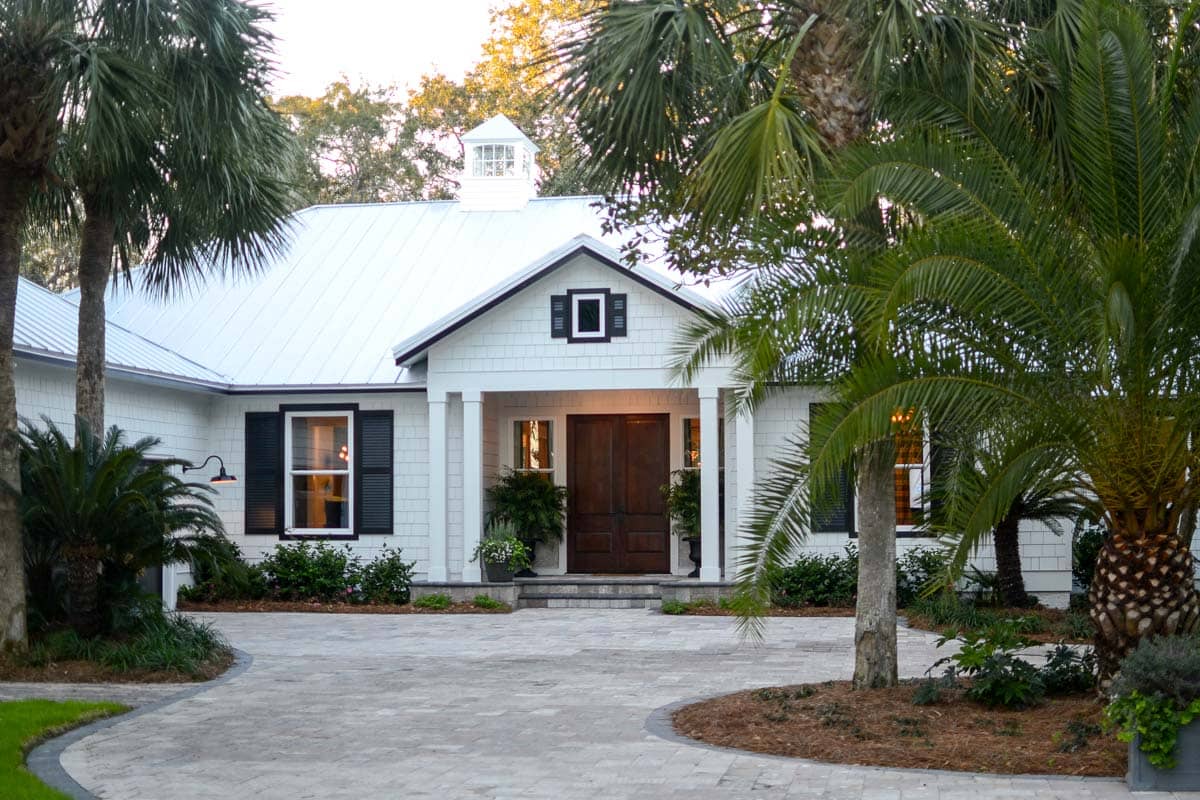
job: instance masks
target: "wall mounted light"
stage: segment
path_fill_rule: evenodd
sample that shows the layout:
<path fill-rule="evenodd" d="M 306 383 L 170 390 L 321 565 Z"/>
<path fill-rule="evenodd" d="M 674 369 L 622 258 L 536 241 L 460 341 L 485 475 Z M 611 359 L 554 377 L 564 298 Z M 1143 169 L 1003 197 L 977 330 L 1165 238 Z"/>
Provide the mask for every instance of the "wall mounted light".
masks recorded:
<path fill-rule="evenodd" d="M 219 464 L 219 473 L 209 479 L 211 484 L 228 484 L 237 482 L 237 477 L 228 474 L 221 458 L 215 454 L 209 456 L 203 463 L 197 466 L 186 466 L 181 470 L 185 473 L 191 470 L 197 470 L 201 469 L 208 464 L 211 460 L 216 459 Z"/>

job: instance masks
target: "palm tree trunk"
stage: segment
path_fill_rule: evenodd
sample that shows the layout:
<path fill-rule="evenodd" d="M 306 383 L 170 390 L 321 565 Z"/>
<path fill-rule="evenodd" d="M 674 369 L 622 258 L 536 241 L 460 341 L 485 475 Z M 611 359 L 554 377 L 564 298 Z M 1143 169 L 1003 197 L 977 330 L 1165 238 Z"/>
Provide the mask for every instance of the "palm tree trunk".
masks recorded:
<path fill-rule="evenodd" d="M 1125 530 L 1113 528 L 1100 551 L 1089 595 L 1090 616 L 1095 628 L 1095 649 L 1103 688 L 1117 671 L 1121 660 L 1135 648 L 1141 639 L 1152 636 L 1192 633 L 1200 626 L 1200 598 L 1196 593 L 1194 563 L 1190 548 L 1173 531 Z"/>
<path fill-rule="evenodd" d="M 99 574 L 100 564 L 99 551 L 96 546 L 84 544 L 64 550 L 67 563 L 68 592 L 70 601 L 69 610 L 69 619 L 71 626 L 78 635 L 88 638 L 98 635 L 101 629 L 99 594 Z"/>
<path fill-rule="evenodd" d="M 105 296 L 112 265 L 115 229 L 111 214 L 101 210 L 100 204 L 85 196 L 85 218 L 82 230 L 79 267 L 80 294 L 78 324 L 78 344 L 76 378 L 76 415 L 90 426 L 93 435 L 102 436 L 104 427 L 105 381 Z"/>
<path fill-rule="evenodd" d="M 896 639 L 896 531 L 894 474 L 895 458 L 893 445 L 888 441 L 867 446 L 861 453 L 857 484 L 859 512 L 859 565 L 855 639 L 855 668 L 853 683 L 855 689 L 888 687 L 897 685 L 898 673 Z"/>
<path fill-rule="evenodd" d="M 1023 580 L 1019 543 L 1020 508 L 1014 507 L 996 527 L 993 532 L 999 589 L 1002 605 L 1012 608 L 1025 608 L 1030 604 Z"/>
<path fill-rule="evenodd" d="M 25 650 L 27 643 L 26 618 L 26 594 L 21 523 L 18 505 L 20 484 L 19 455 L 16 438 L 17 422 L 13 353 L 15 310 L 21 251 L 21 233 L 32 183 L 29 179 L 0 166 L 0 484 L 9 487 L 14 491 L 0 491 L 0 653 Z"/>

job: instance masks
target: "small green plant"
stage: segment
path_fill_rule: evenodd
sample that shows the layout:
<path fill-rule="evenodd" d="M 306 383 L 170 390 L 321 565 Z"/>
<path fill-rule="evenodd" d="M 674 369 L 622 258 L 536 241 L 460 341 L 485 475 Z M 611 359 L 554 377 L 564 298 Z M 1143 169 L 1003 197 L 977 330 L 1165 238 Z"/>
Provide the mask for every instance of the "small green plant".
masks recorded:
<path fill-rule="evenodd" d="M 417 608 L 433 610 L 444 610 L 450 607 L 452 603 L 450 595 L 437 593 L 421 597 L 413 601 L 412 605 Z"/>
<path fill-rule="evenodd" d="M 661 613 L 668 615 L 684 615 L 688 613 L 689 609 L 688 605 L 684 602 L 673 600 L 668 601 L 664 601 L 661 606 Z"/>
<path fill-rule="evenodd" d="M 1055 737 L 1058 744 L 1057 751 L 1065 753 L 1074 753 L 1085 749 L 1093 738 L 1102 734 L 1101 726 L 1079 719 L 1075 719 L 1068 722 L 1063 733 L 1059 734 Z"/>
<path fill-rule="evenodd" d="M 513 523 L 500 521 L 489 525 L 484 537 L 476 547 L 471 560 L 504 566 L 508 571 L 514 573 L 530 567 L 530 550 L 517 534 L 517 528 Z"/>
<path fill-rule="evenodd" d="M 918 706 L 934 705 L 941 702 L 944 691 L 959 689 L 958 682 L 953 670 L 949 670 L 943 676 L 935 677 L 929 675 L 919 682 L 913 696 L 912 703 Z"/>
<path fill-rule="evenodd" d="M 1076 525 L 1072 538 L 1072 570 L 1073 578 L 1083 592 L 1087 592 L 1091 585 L 1098 556 L 1108 534 L 1107 528 L 1101 524 L 1089 523 L 1082 519 Z"/>
<path fill-rule="evenodd" d="M 1047 655 L 1047 659 L 1040 672 L 1041 679 L 1047 694 L 1054 695 L 1090 692 L 1095 689 L 1097 680 L 1096 658 L 1091 650 L 1080 652 L 1067 645 L 1059 644 Z"/>
<path fill-rule="evenodd" d="M 1106 718 L 1116 730 L 1119 740 L 1127 742 L 1139 737 L 1139 746 L 1154 766 L 1165 769 L 1173 768 L 1176 762 L 1175 749 L 1179 730 L 1200 716 L 1200 637 L 1193 635 L 1146 639 L 1121 663 L 1119 673 L 1111 688 L 1111 701 L 1106 710 Z"/>
<path fill-rule="evenodd" d="M 896 562 L 897 580 L 897 606 L 905 609 L 928 592 L 935 590 L 943 581 L 948 561 L 947 551 L 940 548 L 918 547 L 909 549 L 899 555 Z"/>
<path fill-rule="evenodd" d="M 507 604 L 483 594 L 476 594 L 471 603 L 477 608 L 488 610 L 496 610 L 510 608 Z"/>
<path fill-rule="evenodd" d="M 958 641 L 959 653 L 937 661 L 933 668 L 952 663 L 955 673 L 969 676 L 973 681 L 965 693 L 967 697 L 990 707 L 1024 708 L 1040 703 L 1045 691 L 1039 671 L 1036 667 L 1018 656 L 1016 652 L 1029 646 L 1012 621 L 1006 621 L 992 626 L 983 631 L 969 631 L 959 635 L 945 635 L 936 643 L 940 647 L 951 641 Z"/>
<path fill-rule="evenodd" d="M 701 484 L 701 475 L 699 469 L 681 469 L 672 473 L 671 482 L 659 488 L 666 502 L 668 514 L 674 525 L 672 530 L 684 540 L 698 536 L 700 528 Z"/>

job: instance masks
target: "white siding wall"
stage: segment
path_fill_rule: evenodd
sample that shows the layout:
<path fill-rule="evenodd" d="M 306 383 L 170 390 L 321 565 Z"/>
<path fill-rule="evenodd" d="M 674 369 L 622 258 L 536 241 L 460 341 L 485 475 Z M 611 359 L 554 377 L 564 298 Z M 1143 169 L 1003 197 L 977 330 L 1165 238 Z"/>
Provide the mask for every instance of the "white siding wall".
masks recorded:
<path fill-rule="evenodd" d="M 416 560 L 418 573 L 428 570 L 428 407 L 424 393 L 365 393 L 360 394 L 292 395 L 237 395 L 216 398 L 213 409 L 209 450 L 223 457 L 230 473 L 241 477 L 245 472 L 245 413 L 277 411 L 281 405 L 302 404 L 358 404 L 360 410 L 393 409 L 394 415 L 394 531 L 392 536 L 364 536 L 352 544 L 356 551 L 370 559 L 384 543 L 391 549 L 401 548 L 406 560 Z M 279 543 L 277 536 L 244 536 L 244 483 L 220 487 L 218 506 L 229 535 L 250 559 L 261 558 Z M 458 415 L 461 436 L 461 408 Z"/>
<path fill-rule="evenodd" d="M 451 392 L 461 388 L 508 389 L 532 388 L 538 380 L 555 380 L 554 388 L 647 388 L 673 385 L 667 368 L 671 348 L 692 313 L 626 276 L 585 256 L 580 256 L 433 346 L 429 357 L 431 387 L 441 378 Z M 605 288 L 628 295 L 628 335 L 605 343 L 574 343 L 550 337 L 550 297 L 574 289 Z M 506 387 L 477 379 L 480 374 L 519 373 L 522 381 Z M 633 370 L 646 373 L 641 385 L 628 383 L 628 374 L 618 377 L 617 373 Z"/>

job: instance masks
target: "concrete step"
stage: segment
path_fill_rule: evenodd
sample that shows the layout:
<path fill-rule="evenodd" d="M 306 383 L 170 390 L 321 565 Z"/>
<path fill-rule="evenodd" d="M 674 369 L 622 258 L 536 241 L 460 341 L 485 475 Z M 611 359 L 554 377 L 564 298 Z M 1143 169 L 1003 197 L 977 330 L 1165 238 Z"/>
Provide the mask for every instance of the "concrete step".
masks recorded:
<path fill-rule="evenodd" d="M 641 579 L 602 581 L 593 579 L 585 580 L 555 579 L 519 579 L 517 583 L 519 595 L 523 598 L 591 598 L 608 599 L 622 597 L 657 598 L 661 596 L 660 581 L 656 579 Z"/>
<path fill-rule="evenodd" d="M 518 608 L 525 609 L 548 608 L 630 609 L 661 608 L 661 597 L 656 594 L 589 596 L 583 596 L 568 594 L 523 596 L 518 599 Z"/>

